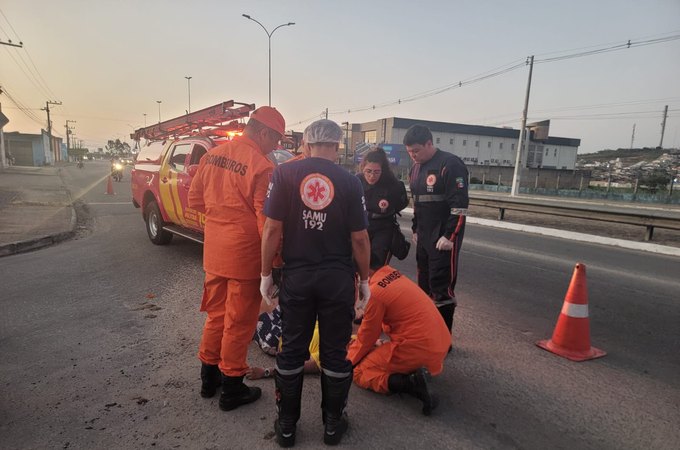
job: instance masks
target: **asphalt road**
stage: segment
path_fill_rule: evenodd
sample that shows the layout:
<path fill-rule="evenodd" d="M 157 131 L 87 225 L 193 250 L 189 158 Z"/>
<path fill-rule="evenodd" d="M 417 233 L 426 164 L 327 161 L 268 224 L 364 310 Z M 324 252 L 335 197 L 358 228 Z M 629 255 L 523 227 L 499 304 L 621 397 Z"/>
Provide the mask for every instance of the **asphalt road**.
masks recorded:
<path fill-rule="evenodd" d="M 463 247 L 454 330 L 454 351 L 446 360 L 444 373 L 432 383 L 442 402 L 433 417 L 422 417 L 416 401 L 408 397 L 382 396 L 353 387 L 348 404 L 351 428 L 342 445 L 348 448 L 487 448 L 676 449 L 680 440 L 680 325 L 680 259 L 476 226 L 468 226 Z M 88 163 L 83 170 L 64 168 L 66 182 L 81 201 L 82 229 L 76 239 L 40 251 L 0 258 L 0 337 L 1 363 L 0 444 L 1 448 L 276 448 L 272 432 L 275 413 L 272 380 L 252 381 L 264 389 L 262 400 L 227 414 L 218 409 L 216 399 L 200 399 L 197 348 L 204 316 L 198 311 L 202 281 L 201 246 L 177 237 L 170 246 L 154 246 L 147 240 L 140 212 L 130 204 L 129 169 L 122 183 L 114 183 L 115 196 L 104 195 L 107 163 Z M 593 345 L 609 352 L 604 358 L 582 363 L 568 361 L 536 347 L 534 342 L 551 336 L 576 261 L 587 265 Z M 309 376 L 305 383 L 297 448 L 321 448 L 320 390 L 318 377 Z M 271 366 L 274 361 L 252 345 L 249 357 L 253 365 Z M 416 266 L 412 256 L 394 265 L 413 278 Z"/>

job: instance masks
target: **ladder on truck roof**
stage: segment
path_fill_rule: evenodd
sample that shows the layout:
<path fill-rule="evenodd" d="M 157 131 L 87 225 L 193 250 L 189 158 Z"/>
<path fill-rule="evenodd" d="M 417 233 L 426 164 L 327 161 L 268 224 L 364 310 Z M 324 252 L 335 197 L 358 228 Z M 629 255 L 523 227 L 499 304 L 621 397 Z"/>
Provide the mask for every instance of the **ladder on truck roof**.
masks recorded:
<path fill-rule="evenodd" d="M 188 135 L 197 134 L 208 136 L 226 136 L 228 132 L 242 132 L 243 124 L 238 120 L 247 117 L 255 109 L 255 105 L 237 102 L 229 100 L 207 108 L 180 116 L 157 124 L 136 130 L 130 136 L 133 140 L 138 141 L 143 138 L 153 142 Z"/>

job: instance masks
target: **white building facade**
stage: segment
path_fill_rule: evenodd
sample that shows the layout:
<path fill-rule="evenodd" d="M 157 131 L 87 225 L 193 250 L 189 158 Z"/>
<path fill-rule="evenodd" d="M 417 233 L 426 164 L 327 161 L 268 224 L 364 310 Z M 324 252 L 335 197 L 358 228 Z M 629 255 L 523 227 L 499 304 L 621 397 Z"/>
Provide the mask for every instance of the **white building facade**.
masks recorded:
<path fill-rule="evenodd" d="M 418 120 L 392 117 L 371 122 L 351 125 L 351 148 L 356 148 L 360 143 L 375 144 L 401 144 L 408 128 L 413 125 L 420 124 L 427 126 L 433 134 L 433 143 L 438 149 L 458 155 L 467 165 L 514 167 L 519 136 L 519 130 L 514 129 Z M 525 167 L 541 169 L 574 170 L 580 139 L 549 136 L 542 140 L 534 140 L 533 133 L 529 133 L 527 146 L 528 150 L 524 158 Z"/>

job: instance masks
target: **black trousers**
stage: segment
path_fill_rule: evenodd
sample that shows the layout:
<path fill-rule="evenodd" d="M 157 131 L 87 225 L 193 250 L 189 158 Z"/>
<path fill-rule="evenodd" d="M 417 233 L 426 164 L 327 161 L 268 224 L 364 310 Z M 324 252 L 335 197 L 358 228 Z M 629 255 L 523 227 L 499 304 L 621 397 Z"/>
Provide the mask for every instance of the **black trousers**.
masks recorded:
<path fill-rule="evenodd" d="M 391 256 L 391 247 L 394 229 L 390 222 L 389 226 L 372 229 L 370 226 L 368 230 L 371 248 L 370 261 L 370 267 L 376 270 L 388 263 Z"/>
<path fill-rule="evenodd" d="M 329 376 L 342 377 L 350 375 L 352 371 L 351 363 L 347 359 L 347 348 L 351 335 L 354 316 L 355 286 L 354 275 L 350 269 L 321 269 L 288 271 L 284 270 L 281 290 L 279 297 L 282 325 L 282 350 L 277 354 L 276 365 L 280 374 L 289 375 L 302 371 L 304 363 L 309 357 L 309 346 L 315 326 L 315 321 L 319 320 L 320 350 L 320 360 L 323 371 Z"/>
<path fill-rule="evenodd" d="M 453 239 L 454 247 L 452 251 L 440 251 L 435 248 L 436 243 L 440 236 L 435 233 L 421 233 L 418 229 L 418 242 L 416 250 L 416 256 L 418 276 L 418 285 L 426 293 L 431 296 L 437 307 L 449 304 L 457 304 L 455 297 L 455 288 L 457 280 L 458 265 L 460 250 L 462 245 L 465 227 L 464 222 Z"/>

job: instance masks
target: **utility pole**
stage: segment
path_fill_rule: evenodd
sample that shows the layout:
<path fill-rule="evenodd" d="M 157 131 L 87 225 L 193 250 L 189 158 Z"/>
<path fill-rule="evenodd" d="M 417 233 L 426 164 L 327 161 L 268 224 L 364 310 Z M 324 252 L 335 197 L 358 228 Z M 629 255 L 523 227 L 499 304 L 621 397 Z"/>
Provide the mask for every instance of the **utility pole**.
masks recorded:
<path fill-rule="evenodd" d="M 663 142 L 666 124 L 666 121 L 668 109 L 668 105 L 666 105 L 664 111 L 663 120 L 661 126 L 662 127 L 661 132 L 661 137 L 659 147 L 663 149 Z"/>
<path fill-rule="evenodd" d="M 62 104 L 61 102 L 57 102 L 49 101 L 50 100 L 46 101 L 46 106 L 44 110 L 47 112 L 47 117 L 48 139 L 48 143 L 49 151 L 51 154 L 53 150 L 52 147 L 52 126 L 50 116 L 50 112 L 49 105 L 57 105 L 57 106 Z"/>
<path fill-rule="evenodd" d="M 7 41 L 7 42 L 0 40 L 0 45 L 5 45 L 15 47 L 23 48 L 23 42 L 19 42 L 19 44 L 15 44 L 10 40 Z"/>
<path fill-rule="evenodd" d="M 349 122 L 343 122 L 342 125 L 345 125 L 346 129 L 345 130 L 345 147 L 344 164 L 348 164 L 347 160 L 348 158 L 349 137 Z"/>
<path fill-rule="evenodd" d="M 515 196 L 518 194 L 521 180 L 522 156 L 526 130 L 525 131 L 528 112 L 528 108 L 532 75 L 533 70 L 534 56 L 532 55 L 529 62 L 530 66 L 529 72 L 524 106 L 520 132 L 516 155 L 516 160 L 514 170 L 511 192 L 511 196 Z"/>
<path fill-rule="evenodd" d="M 5 150 L 4 137 L 3 128 L 5 124 L 4 119 L 2 112 L 2 107 L 0 102 L 0 169 L 4 169 L 7 165 L 5 154 Z M 2 90 L 0 86 L 0 94 L 2 94 Z"/>
<path fill-rule="evenodd" d="M 632 133 L 631 140 L 630 148 L 632 151 L 634 144 L 635 132 L 636 124 L 634 124 L 632 129 Z"/>
<path fill-rule="evenodd" d="M 328 108 L 326 108 L 325 111 L 325 118 L 327 121 L 328 117 Z"/>
<path fill-rule="evenodd" d="M 71 151 L 70 150 L 70 136 L 74 128 L 69 127 L 69 123 L 76 123 L 76 121 L 74 120 L 66 120 L 66 124 L 65 126 L 66 130 L 67 148 L 67 152 Z"/>
<path fill-rule="evenodd" d="M 5 154 L 5 149 L 3 127 L 7 122 L 4 123 L 0 122 L 0 169 L 6 168 L 7 164 Z M 19 44 L 13 44 L 10 38 L 7 42 L 0 40 L 0 45 L 4 45 L 14 47 L 23 48 L 23 42 L 20 41 Z M 0 120 L 4 121 L 7 120 L 2 114 L 1 109 L 1 103 L 0 106 Z M 3 93 L 1 85 L 0 87 L 0 95 Z"/>

